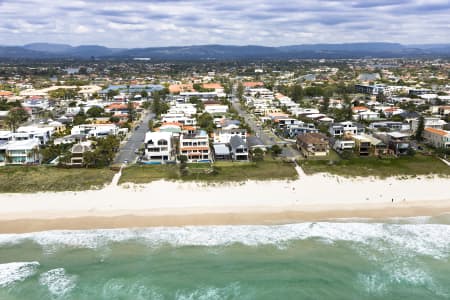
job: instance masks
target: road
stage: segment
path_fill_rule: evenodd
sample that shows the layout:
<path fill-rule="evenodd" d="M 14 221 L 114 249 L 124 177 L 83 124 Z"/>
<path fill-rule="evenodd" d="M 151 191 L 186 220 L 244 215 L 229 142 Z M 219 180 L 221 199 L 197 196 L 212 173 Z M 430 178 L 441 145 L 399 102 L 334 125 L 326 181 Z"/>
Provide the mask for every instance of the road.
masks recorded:
<path fill-rule="evenodd" d="M 134 163 L 138 156 L 135 152 L 135 150 L 140 148 L 144 141 L 145 135 L 148 130 L 148 121 L 154 118 L 156 116 L 150 112 L 146 112 L 144 116 L 141 120 L 139 127 L 137 130 L 132 129 L 130 133 L 128 134 L 126 142 L 123 144 L 121 146 L 114 162 L 114 164 L 120 164 L 127 160 L 130 163 Z"/>
<path fill-rule="evenodd" d="M 243 117 L 245 121 L 250 127 L 255 134 L 265 145 L 270 146 L 271 146 L 280 142 L 282 142 L 283 141 L 272 132 L 268 129 L 266 130 L 262 129 L 262 127 L 257 124 L 254 116 L 249 114 L 243 109 L 242 109 L 240 104 L 237 99 L 233 99 L 232 103 L 233 107 L 239 114 L 239 115 Z"/>
<path fill-rule="evenodd" d="M 294 158 L 300 155 L 299 151 L 292 147 L 293 143 L 287 142 L 278 136 L 273 132 L 269 129 L 262 129 L 262 127 L 256 123 L 255 116 L 248 113 L 242 108 L 237 98 L 233 98 L 232 104 L 233 106 L 239 114 L 239 115 L 243 117 L 245 121 L 250 127 L 257 137 L 267 146 L 271 146 L 277 144 L 282 147 L 282 152 L 280 156 L 288 158 Z M 283 146 L 286 145 L 286 147 Z"/>

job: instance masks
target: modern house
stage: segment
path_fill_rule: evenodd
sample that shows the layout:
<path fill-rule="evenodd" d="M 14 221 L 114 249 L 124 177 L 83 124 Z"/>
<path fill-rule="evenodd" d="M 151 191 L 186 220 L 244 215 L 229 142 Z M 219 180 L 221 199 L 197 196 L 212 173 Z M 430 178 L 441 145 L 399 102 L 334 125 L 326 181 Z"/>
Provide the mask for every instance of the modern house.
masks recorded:
<path fill-rule="evenodd" d="M 380 129 L 390 131 L 394 131 L 409 130 L 410 127 L 409 124 L 403 124 L 402 122 L 388 121 L 383 121 L 381 122 L 374 122 L 369 125 L 370 130 L 371 129 L 378 130 Z"/>
<path fill-rule="evenodd" d="M 370 156 L 372 147 L 371 146 L 371 141 L 364 136 L 360 135 L 354 135 L 356 136 L 352 136 L 353 140 L 355 143 L 355 150 L 358 155 L 363 157 L 366 156 Z"/>
<path fill-rule="evenodd" d="M 54 127 L 45 127 L 27 126 L 23 126 L 18 128 L 15 134 L 16 140 L 23 139 L 21 140 L 32 139 L 36 139 L 39 141 L 40 145 L 44 145 L 48 143 L 52 136 L 55 131 Z"/>
<path fill-rule="evenodd" d="M 169 162 L 175 161 L 175 150 L 172 136 L 172 132 L 147 132 L 144 139 L 145 145 L 145 153 L 144 153 L 146 161 L 151 164 L 163 164 Z"/>
<path fill-rule="evenodd" d="M 424 120 L 424 127 L 427 128 L 443 129 L 443 127 L 448 123 L 443 120 L 437 117 L 425 117 Z M 413 134 L 417 130 L 420 119 L 419 118 L 411 121 L 411 127 Z"/>
<path fill-rule="evenodd" d="M 247 143 L 239 136 L 236 135 L 231 137 L 230 141 L 231 153 L 232 159 L 235 161 L 248 161 L 249 157 Z"/>
<path fill-rule="evenodd" d="M 448 131 L 432 128 L 425 128 L 423 133 L 423 137 L 427 143 L 428 143 L 433 146 L 433 147 L 438 148 L 450 149 L 450 131 Z"/>
<path fill-rule="evenodd" d="M 218 143 L 214 143 L 216 144 L 213 144 L 214 156 L 214 160 L 231 160 L 231 155 L 230 150 L 227 144 Z"/>
<path fill-rule="evenodd" d="M 341 140 L 336 140 L 332 148 L 339 152 L 348 151 L 353 151 L 354 148 L 355 150 L 355 141 L 351 139 L 345 139 Z"/>
<path fill-rule="evenodd" d="M 228 111 L 228 107 L 227 105 L 213 104 L 205 104 L 205 106 L 204 110 L 206 113 L 215 114 L 224 114 Z"/>
<path fill-rule="evenodd" d="M 302 152 L 305 157 L 314 156 L 324 156 L 328 155 L 329 151 L 329 145 L 328 138 L 324 134 L 318 133 L 308 133 L 297 136 L 297 146 L 298 150 Z"/>
<path fill-rule="evenodd" d="M 40 160 L 39 155 L 39 140 L 35 139 L 28 139 L 28 140 L 0 142 L 0 163 L 5 164 L 19 165 L 34 164 L 39 164 Z"/>
<path fill-rule="evenodd" d="M 81 124 L 83 125 L 78 125 L 73 127 L 71 130 L 71 135 L 75 135 L 84 134 L 88 135 L 90 137 L 104 137 L 110 135 L 117 135 L 119 132 L 119 128 L 114 124 Z"/>
<path fill-rule="evenodd" d="M 348 121 L 344 122 L 331 124 L 329 128 L 329 132 L 332 136 L 336 137 L 345 135 L 349 134 L 354 135 L 360 134 L 364 132 L 364 127 L 360 124 L 354 122 Z"/>
<path fill-rule="evenodd" d="M 202 130 L 196 131 L 190 134 L 181 134 L 180 139 L 179 147 L 179 151 L 180 155 L 186 156 L 189 162 L 211 162 L 211 156 L 209 144 L 209 140 L 208 136 L 206 132 Z"/>
<path fill-rule="evenodd" d="M 391 132 L 389 133 L 380 133 L 374 134 L 376 138 L 378 138 L 384 142 L 387 145 L 390 152 L 395 155 L 404 155 L 408 154 L 408 150 L 410 149 L 410 135 L 408 134 L 403 133 L 399 132 Z"/>
<path fill-rule="evenodd" d="M 230 140 L 232 136 L 239 136 L 245 141 L 246 141 L 247 135 L 247 130 L 245 129 L 241 129 L 237 128 L 239 129 L 232 129 L 228 130 L 220 129 L 215 130 L 213 134 L 213 139 L 214 143 L 221 143 L 226 144 L 230 143 Z"/>

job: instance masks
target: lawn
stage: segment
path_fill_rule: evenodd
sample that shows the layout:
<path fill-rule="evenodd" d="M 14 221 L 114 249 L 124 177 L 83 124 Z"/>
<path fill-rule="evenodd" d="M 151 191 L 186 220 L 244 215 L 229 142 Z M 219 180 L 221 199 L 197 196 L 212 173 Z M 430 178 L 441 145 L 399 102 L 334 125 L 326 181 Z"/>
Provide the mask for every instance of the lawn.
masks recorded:
<path fill-rule="evenodd" d="M 132 165 L 128 166 L 122 170 L 122 175 L 119 181 L 119 184 L 129 182 L 138 184 L 142 183 L 146 183 L 158 180 L 164 179 L 171 180 L 175 180 L 179 178 L 179 170 L 178 166 L 174 165 Z"/>
<path fill-rule="evenodd" d="M 122 171 L 122 176 L 119 183 L 131 182 L 132 183 L 147 183 L 156 180 L 162 179 L 188 181 L 221 182 L 254 180 L 289 179 L 296 179 L 297 175 L 294 164 L 275 160 L 269 160 L 260 162 L 219 162 L 212 165 L 206 164 L 187 164 L 187 174 L 181 176 L 178 165 L 129 166 Z"/>
<path fill-rule="evenodd" d="M 92 189 L 99 189 L 110 183 L 115 173 L 108 169 L 88 169 L 82 168 L 78 169 L 68 169 L 52 167 L 38 166 L 6 166 L 0 168 L 0 193 L 18 193 L 22 192 L 27 193 L 51 191 L 78 191 Z"/>
<path fill-rule="evenodd" d="M 324 172 L 347 177 L 364 177 L 373 176 L 383 178 L 394 176 L 404 176 L 427 175 L 435 174 L 442 176 L 450 176 L 450 168 L 435 157 L 417 154 L 413 157 L 386 158 L 379 159 L 374 157 L 358 158 L 354 158 L 347 160 L 317 160 L 302 160 L 298 161 L 306 174 L 311 174 Z"/>

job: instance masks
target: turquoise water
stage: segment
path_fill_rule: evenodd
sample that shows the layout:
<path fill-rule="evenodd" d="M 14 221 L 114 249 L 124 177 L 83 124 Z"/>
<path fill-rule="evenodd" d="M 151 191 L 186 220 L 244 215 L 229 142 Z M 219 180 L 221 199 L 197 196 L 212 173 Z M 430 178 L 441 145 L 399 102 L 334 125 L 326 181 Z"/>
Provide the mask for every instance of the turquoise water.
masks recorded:
<path fill-rule="evenodd" d="M 450 299 L 450 217 L 387 220 L 383 223 L 376 223 L 369 220 L 355 220 L 267 226 L 221 226 L 76 231 L 53 231 L 29 234 L 11 235 L 0 235 L 0 299 L 233 299 Z"/>

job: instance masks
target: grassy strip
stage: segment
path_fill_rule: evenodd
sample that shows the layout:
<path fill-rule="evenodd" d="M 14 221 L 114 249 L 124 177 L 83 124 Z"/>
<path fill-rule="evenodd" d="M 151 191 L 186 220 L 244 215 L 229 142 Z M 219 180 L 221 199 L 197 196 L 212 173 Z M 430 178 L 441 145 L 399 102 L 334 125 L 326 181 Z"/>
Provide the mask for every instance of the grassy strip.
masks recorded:
<path fill-rule="evenodd" d="M 5 166 L 0 169 L 0 193 L 27 193 L 51 191 L 79 191 L 93 189 L 98 189 L 103 187 L 111 182 L 114 172 L 108 169 L 66 169 L 53 167 L 37 166 L 26 167 L 24 166 Z"/>
<path fill-rule="evenodd" d="M 221 182 L 236 182 L 249 180 L 296 179 L 298 176 L 293 163 L 269 160 L 271 161 L 253 162 L 243 163 L 221 162 L 217 163 L 210 167 L 206 164 L 188 165 L 188 173 L 182 176 L 178 165 L 160 165 L 138 166 L 132 166 L 125 168 L 122 172 L 122 176 L 119 183 L 125 183 L 127 182 L 140 184 L 162 179 L 188 181 Z"/>
<path fill-rule="evenodd" d="M 323 173 L 329 173 L 346 177 L 364 177 L 373 176 L 381 178 L 385 178 L 393 176 L 404 176 L 431 175 L 450 176 L 450 168 L 441 161 L 434 157 L 418 154 L 413 157 L 387 158 L 380 159 L 375 157 L 359 158 L 354 158 L 347 160 L 334 160 L 331 162 L 328 160 L 304 160 L 298 161 L 306 174 Z"/>

